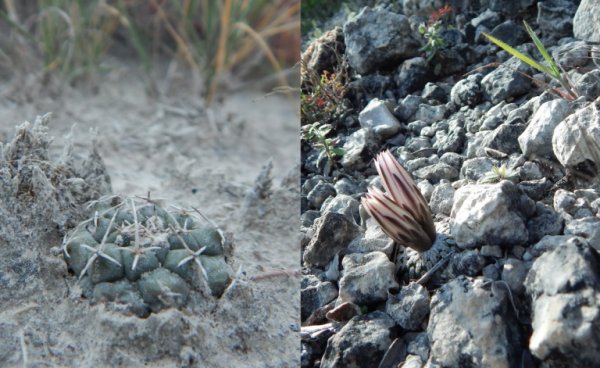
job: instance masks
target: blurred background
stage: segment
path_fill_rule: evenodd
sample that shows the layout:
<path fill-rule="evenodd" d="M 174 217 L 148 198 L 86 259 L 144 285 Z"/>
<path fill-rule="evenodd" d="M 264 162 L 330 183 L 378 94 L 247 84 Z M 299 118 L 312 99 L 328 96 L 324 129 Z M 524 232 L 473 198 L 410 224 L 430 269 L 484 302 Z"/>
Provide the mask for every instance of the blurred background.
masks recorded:
<path fill-rule="evenodd" d="M 239 82 L 259 82 L 268 87 L 288 87 L 298 83 L 296 64 L 299 58 L 300 38 L 300 0 L 26 0 L 22 1 L 2 0 L 0 4 L 0 78 L 7 79 L 22 75 L 33 76 L 44 85 L 54 83 L 95 88 L 118 63 L 132 63 L 141 70 L 148 92 L 156 95 L 158 82 L 177 73 L 210 102 L 220 90 Z"/>

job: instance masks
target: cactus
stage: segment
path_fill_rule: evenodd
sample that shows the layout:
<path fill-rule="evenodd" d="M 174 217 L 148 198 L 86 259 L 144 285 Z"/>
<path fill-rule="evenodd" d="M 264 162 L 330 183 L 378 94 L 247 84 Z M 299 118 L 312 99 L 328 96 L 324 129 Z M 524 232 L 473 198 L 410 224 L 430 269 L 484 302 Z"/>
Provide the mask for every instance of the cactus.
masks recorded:
<path fill-rule="evenodd" d="M 132 308 L 139 316 L 168 307 L 183 307 L 192 291 L 199 291 L 219 298 L 233 278 L 228 252 L 231 248 L 220 229 L 195 213 L 175 208 L 166 209 L 160 202 L 149 198 L 109 196 L 93 202 L 89 206 L 93 216 L 77 225 L 65 238 L 63 245 L 64 256 L 70 270 L 78 276 L 85 295 L 89 295 L 94 302 L 111 301 L 134 304 Z"/>

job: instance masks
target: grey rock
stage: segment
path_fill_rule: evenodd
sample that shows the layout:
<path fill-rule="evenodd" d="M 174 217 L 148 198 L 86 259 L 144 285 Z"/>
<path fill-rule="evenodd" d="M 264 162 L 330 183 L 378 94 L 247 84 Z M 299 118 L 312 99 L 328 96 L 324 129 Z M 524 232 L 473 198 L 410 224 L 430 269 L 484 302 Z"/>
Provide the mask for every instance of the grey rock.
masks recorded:
<path fill-rule="evenodd" d="M 423 121 L 429 124 L 439 121 L 443 119 L 446 112 L 446 107 L 443 105 L 439 105 L 435 106 L 427 104 L 420 104 L 414 116 L 415 119 Z"/>
<path fill-rule="evenodd" d="M 477 156 L 483 156 L 485 148 L 490 148 L 508 154 L 517 153 L 521 153 L 518 140 L 519 135 L 524 131 L 526 126 L 523 124 L 517 124 L 511 125 L 504 123 L 499 126 L 491 132 L 491 134 L 485 136 L 481 142 L 480 146 L 477 151 Z"/>
<path fill-rule="evenodd" d="M 351 219 L 355 221 L 355 223 L 360 224 L 359 206 L 360 204 L 357 200 L 348 195 L 342 194 L 334 197 L 330 200 L 325 203 L 321 212 L 323 213 L 328 212 L 334 212 L 342 214 Z"/>
<path fill-rule="evenodd" d="M 454 275 L 477 276 L 485 265 L 485 260 L 476 248 L 475 250 L 468 250 L 455 254 L 452 258 L 452 267 Z"/>
<path fill-rule="evenodd" d="M 309 192 L 307 198 L 310 206 L 314 209 L 320 209 L 322 205 L 325 201 L 328 198 L 336 195 L 335 189 L 333 185 L 324 181 L 321 181 Z"/>
<path fill-rule="evenodd" d="M 544 177 L 544 178 L 538 180 L 522 181 L 518 183 L 518 187 L 528 196 L 532 199 L 537 201 L 542 199 L 546 196 L 547 190 L 551 188 L 553 184 L 551 181 Z"/>
<path fill-rule="evenodd" d="M 574 193 L 568 191 L 563 189 L 558 189 L 554 194 L 553 203 L 554 209 L 558 212 L 564 212 L 568 213 L 571 212 L 575 205 L 577 199 Z"/>
<path fill-rule="evenodd" d="M 410 120 L 417 110 L 419 106 L 423 103 L 422 97 L 415 95 L 408 95 L 401 100 L 398 105 L 393 111 L 395 116 L 401 120 L 406 121 Z"/>
<path fill-rule="evenodd" d="M 550 367 L 582 366 L 598 366 L 600 362 L 600 340 L 596 339 L 600 326 L 600 283 L 598 271 L 599 267 L 597 253 L 584 243 L 564 243 L 538 257 L 528 274 L 525 282 L 527 293 L 532 297 L 533 332 L 529 342 L 529 347 L 532 353 Z"/>
<path fill-rule="evenodd" d="M 491 171 L 494 166 L 499 166 L 498 162 L 492 158 L 486 157 L 478 157 L 466 160 L 465 160 L 461 169 L 460 174 L 460 179 L 478 180 Z"/>
<path fill-rule="evenodd" d="M 428 334 L 425 332 L 421 332 L 419 333 L 408 333 L 404 335 L 404 338 L 407 343 L 406 350 L 408 354 L 411 354 L 419 357 L 422 362 L 426 362 L 429 356 L 430 346 Z"/>
<path fill-rule="evenodd" d="M 435 214 L 441 214 L 449 216 L 451 212 L 454 199 L 454 195 L 455 191 L 450 182 L 440 182 L 434 189 L 429 202 L 431 210 Z"/>
<path fill-rule="evenodd" d="M 556 63 L 566 69 L 566 70 L 579 67 L 584 67 L 589 61 L 589 54 L 591 45 L 587 42 L 583 41 L 575 40 L 570 42 L 564 43 L 554 48 L 551 53 Z"/>
<path fill-rule="evenodd" d="M 503 41 L 511 46 L 515 47 L 523 43 L 526 39 L 526 33 L 521 25 L 519 25 L 514 21 L 510 19 L 498 25 L 491 30 L 490 35 Z"/>
<path fill-rule="evenodd" d="M 365 254 L 348 254 L 342 259 L 343 273 L 339 283 L 339 303 L 350 302 L 358 305 L 362 305 L 376 303 L 386 300 L 390 289 L 398 288 L 398 284 L 394 278 L 394 272 L 395 266 L 384 253 L 378 251 Z"/>
<path fill-rule="evenodd" d="M 497 103 L 503 100 L 506 100 L 513 97 L 517 97 L 526 93 L 531 89 L 531 81 L 521 73 L 527 74 L 530 69 L 514 57 L 507 61 L 484 77 L 481 82 L 482 90 L 486 98 L 493 103 Z"/>
<path fill-rule="evenodd" d="M 445 152 L 440 158 L 440 162 L 442 162 L 454 167 L 460 170 L 463 164 L 464 158 L 463 156 L 457 153 L 453 152 Z"/>
<path fill-rule="evenodd" d="M 594 0 L 582 0 L 578 7 L 573 20 L 573 33 L 576 38 L 587 41 L 594 42 L 600 42 L 600 4 Z"/>
<path fill-rule="evenodd" d="M 452 227 L 452 233 L 458 245 L 462 248 L 472 248 L 480 245 L 489 244 L 511 246 L 524 244 L 528 239 L 528 233 L 521 208 L 514 204 L 521 201 L 517 188 L 513 183 L 506 180 L 496 184 L 478 185 L 468 185 L 456 190 L 454 203 L 451 213 L 454 223 Z"/>
<path fill-rule="evenodd" d="M 485 245 L 481 247 L 480 254 L 485 257 L 501 258 L 503 255 L 502 249 L 500 246 L 496 245 Z"/>
<path fill-rule="evenodd" d="M 564 235 L 574 235 L 579 236 L 587 240 L 591 247 L 592 247 L 600 252 L 600 219 L 594 216 L 590 216 L 592 217 L 588 217 L 567 221 L 564 230 Z"/>
<path fill-rule="evenodd" d="M 308 210 L 304 212 L 303 212 L 301 216 L 301 226 L 305 228 L 311 227 L 314 223 L 315 220 L 319 217 L 320 217 L 320 211 L 312 210 Z"/>
<path fill-rule="evenodd" d="M 398 69 L 394 79 L 398 87 L 397 94 L 402 97 L 422 89 L 427 81 L 432 77 L 430 77 L 429 68 L 426 59 L 422 57 L 415 57 L 404 61 Z"/>
<path fill-rule="evenodd" d="M 432 147 L 430 139 L 426 137 L 421 136 L 419 137 L 413 137 L 408 139 L 405 145 L 406 149 L 407 149 L 412 152 L 415 152 L 427 149 Z"/>
<path fill-rule="evenodd" d="M 496 281 L 500 279 L 500 271 L 497 264 L 489 264 L 482 269 L 482 275 L 487 279 L 494 281 Z"/>
<path fill-rule="evenodd" d="M 419 284 L 412 282 L 406 286 L 402 287 L 398 295 L 391 294 L 387 300 L 386 305 L 386 313 L 400 326 L 406 330 L 420 330 L 425 317 L 429 314 L 429 307 L 430 299 L 428 290 Z"/>
<path fill-rule="evenodd" d="M 519 335 L 516 322 L 507 308 L 509 304 L 507 294 L 502 287 L 495 293 L 491 293 L 487 282 L 480 279 L 472 279 L 460 276 L 441 287 L 432 298 L 431 307 L 431 312 L 427 329 L 431 343 L 431 351 L 428 364 L 436 366 L 451 367 L 458 367 L 465 366 L 466 361 L 469 366 L 508 367 L 516 364 L 516 358 L 511 359 L 508 357 L 520 357 L 519 344 Z"/>
<path fill-rule="evenodd" d="M 592 101 L 597 98 L 600 94 L 600 69 L 593 69 L 584 75 L 575 82 L 575 87 L 579 93 L 580 96 L 585 96 L 587 100 Z"/>
<path fill-rule="evenodd" d="M 423 361 L 419 356 L 410 354 L 408 355 L 407 355 L 403 362 L 401 366 L 398 367 L 402 368 L 422 368 L 424 363 Z"/>
<path fill-rule="evenodd" d="M 322 359 L 320 367 L 324 368 L 347 367 L 370 367 L 377 366 L 394 339 L 398 333 L 395 326 L 395 322 L 386 314 L 380 311 L 376 311 L 365 315 L 354 317 L 332 337 L 328 340 L 326 349 Z"/>
<path fill-rule="evenodd" d="M 537 155 L 549 158 L 553 157 L 552 144 L 552 136 L 557 125 L 571 113 L 571 108 L 568 102 L 562 99 L 558 99 L 543 103 L 534 114 L 526 128 L 518 138 L 519 146 L 524 155 Z"/>
<path fill-rule="evenodd" d="M 519 169 L 519 180 L 536 180 L 543 179 L 544 175 L 541 170 L 540 166 L 537 162 L 529 161 L 525 161 Z"/>
<path fill-rule="evenodd" d="M 558 124 L 554 131 L 552 142 L 552 147 L 557 158 L 563 166 L 570 167 L 574 167 L 587 161 L 594 163 L 598 167 L 600 164 L 600 150 L 596 142 L 600 142 L 600 98 L 583 108 L 576 111 Z"/>
<path fill-rule="evenodd" d="M 525 10 L 534 4 L 535 0 L 514 0 L 516 1 L 508 0 L 481 0 L 480 5 L 484 8 L 488 8 L 493 11 L 509 15 L 513 14 L 517 14 Z"/>
<path fill-rule="evenodd" d="M 434 164 L 436 164 L 429 159 L 429 158 L 422 157 L 407 161 L 406 162 L 404 166 L 408 172 L 413 172 L 427 166 Z"/>
<path fill-rule="evenodd" d="M 449 152 L 461 152 L 463 148 L 466 138 L 466 134 L 464 128 L 460 127 L 456 127 L 448 132 L 440 131 L 437 132 L 433 143 L 433 148 L 436 148 L 439 155 Z"/>
<path fill-rule="evenodd" d="M 436 104 L 447 103 L 447 92 L 440 85 L 432 83 L 427 83 L 423 89 L 421 95 L 423 98 L 431 103 Z"/>
<path fill-rule="evenodd" d="M 434 188 L 432 184 L 427 180 L 422 180 L 417 183 L 417 187 L 418 187 L 421 193 L 428 202 L 431 198 Z"/>
<path fill-rule="evenodd" d="M 440 162 L 436 164 L 425 167 L 418 170 L 413 173 L 415 177 L 428 180 L 433 183 L 436 183 L 443 179 L 451 181 L 456 180 L 459 176 L 459 172 L 454 167 Z"/>
<path fill-rule="evenodd" d="M 471 24 L 475 27 L 477 27 L 481 25 L 489 29 L 493 29 L 497 25 L 500 23 L 501 19 L 500 15 L 496 12 L 489 9 L 490 8 L 485 8 L 485 11 L 480 14 L 476 17 L 471 20 Z"/>
<path fill-rule="evenodd" d="M 573 18 L 577 9 L 577 6 L 575 2 L 568 0 L 546 0 L 537 2 L 538 10 L 537 23 L 542 33 L 547 37 L 551 37 L 555 39 L 560 39 L 572 35 L 573 29 Z"/>
<path fill-rule="evenodd" d="M 394 13 L 380 7 L 374 8 L 364 7 L 358 15 L 346 22 L 343 29 L 346 46 L 346 53 L 350 65 L 360 74 L 367 74 L 373 71 L 418 55 L 419 44 L 406 16 Z"/>
<path fill-rule="evenodd" d="M 522 295 L 525 290 L 524 282 L 528 272 L 528 270 L 524 263 L 520 260 L 514 258 L 510 258 L 504 261 L 502 272 L 501 279 L 508 284 L 509 287 L 512 292 L 518 295 Z"/>
<path fill-rule="evenodd" d="M 347 247 L 351 240 L 360 234 L 360 228 L 350 219 L 343 215 L 333 212 L 327 212 L 314 223 L 314 234 L 306 248 L 303 257 L 304 262 L 311 265 L 322 267 L 328 264 L 334 256 Z"/>
<path fill-rule="evenodd" d="M 334 185 L 336 192 L 339 196 L 340 194 L 351 195 L 357 193 L 359 190 L 357 183 L 350 179 L 345 177 L 336 181 Z"/>
<path fill-rule="evenodd" d="M 379 251 L 384 253 L 388 256 L 391 257 L 394 248 L 392 243 L 390 242 L 390 238 L 383 232 L 378 224 L 371 218 L 367 222 L 367 229 L 364 235 L 361 235 L 353 239 L 348 246 L 348 253 L 369 253 L 375 251 Z"/>
<path fill-rule="evenodd" d="M 586 240 L 580 237 L 572 235 L 548 235 L 543 237 L 540 241 L 535 244 L 529 249 L 528 254 L 529 252 L 534 259 L 546 252 L 550 252 L 559 247 L 569 244 L 576 245 L 587 244 Z"/>
<path fill-rule="evenodd" d="M 342 158 L 341 163 L 343 167 L 353 169 L 362 169 L 368 165 L 370 152 L 376 149 L 377 143 L 373 129 L 361 128 L 348 136 L 344 144 L 343 148 L 345 152 Z"/>
<path fill-rule="evenodd" d="M 387 107 L 384 101 L 377 99 L 373 99 L 369 103 L 359 114 L 359 121 L 362 128 L 371 128 L 376 135 L 385 138 L 392 136 L 398 132 L 400 128 L 400 124 Z"/>
<path fill-rule="evenodd" d="M 454 85 L 451 90 L 450 97 L 452 102 L 453 102 L 458 106 L 468 106 L 472 107 L 476 105 L 481 101 L 482 95 L 480 81 L 481 83 L 482 75 L 480 74 L 472 74 L 466 78 L 461 80 Z"/>
<path fill-rule="evenodd" d="M 535 243 L 542 239 L 545 235 L 558 235 L 562 233 L 564 221 L 561 215 L 548 206 L 547 206 L 542 203 L 536 203 L 536 215 L 527 221 L 527 227 L 529 234 L 529 243 Z"/>
<path fill-rule="evenodd" d="M 333 283 L 328 281 L 326 282 L 321 282 L 315 275 L 306 275 L 302 277 L 301 284 L 301 320 L 304 321 L 314 312 L 318 309 L 332 301 L 337 297 L 338 293 L 337 289 Z"/>

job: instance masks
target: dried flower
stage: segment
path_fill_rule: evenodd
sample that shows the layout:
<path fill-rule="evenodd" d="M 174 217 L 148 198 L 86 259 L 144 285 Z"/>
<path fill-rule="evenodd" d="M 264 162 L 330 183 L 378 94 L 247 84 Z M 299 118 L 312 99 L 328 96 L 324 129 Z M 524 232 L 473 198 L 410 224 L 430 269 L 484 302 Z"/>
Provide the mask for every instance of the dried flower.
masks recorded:
<path fill-rule="evenodd" d="M 375 164 L 384 186 L 386 193 L 372 187 L 368 189 L 368 193 L 362 200 L 363 205 L 371 216 L 378 222 L 384 232 L 400 245 L 406 246 L 421 252 L 429 250 L 435 240 L 436 234 L 431 212 L 425 199 L 408 173 L 393 156 L 390 151 L 386 150 L 379 154 L 375 160 Z"/>

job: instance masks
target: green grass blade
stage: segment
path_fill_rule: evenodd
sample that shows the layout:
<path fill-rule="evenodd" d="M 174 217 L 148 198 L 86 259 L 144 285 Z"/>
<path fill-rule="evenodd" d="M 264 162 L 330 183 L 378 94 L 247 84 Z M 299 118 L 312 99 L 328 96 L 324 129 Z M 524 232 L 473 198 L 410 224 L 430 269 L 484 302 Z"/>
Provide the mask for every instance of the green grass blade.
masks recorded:
<path fill-rule="evenodd" d="M 549 66 L 550 75 L 559 80 L 561 77 L 561 73 L 559 69 L 552 58 L 549 54 L 544 46 L 533 30 L 525 20 L 524 25 L 526 30 L 533 41 L 536 47 L 545 60 Z"/>
<path fill-rule="evenodd" d="M 524 54 L 502 41 L 486 33 L 482 34 L 487 38 L 493 43 L 500 47 L 507 52 L 525 63 L 530 66 L 542 72 L 551 76 L 554 76 L 550 69 L 540 64 L 536 61 L 530 57 Z"/>

